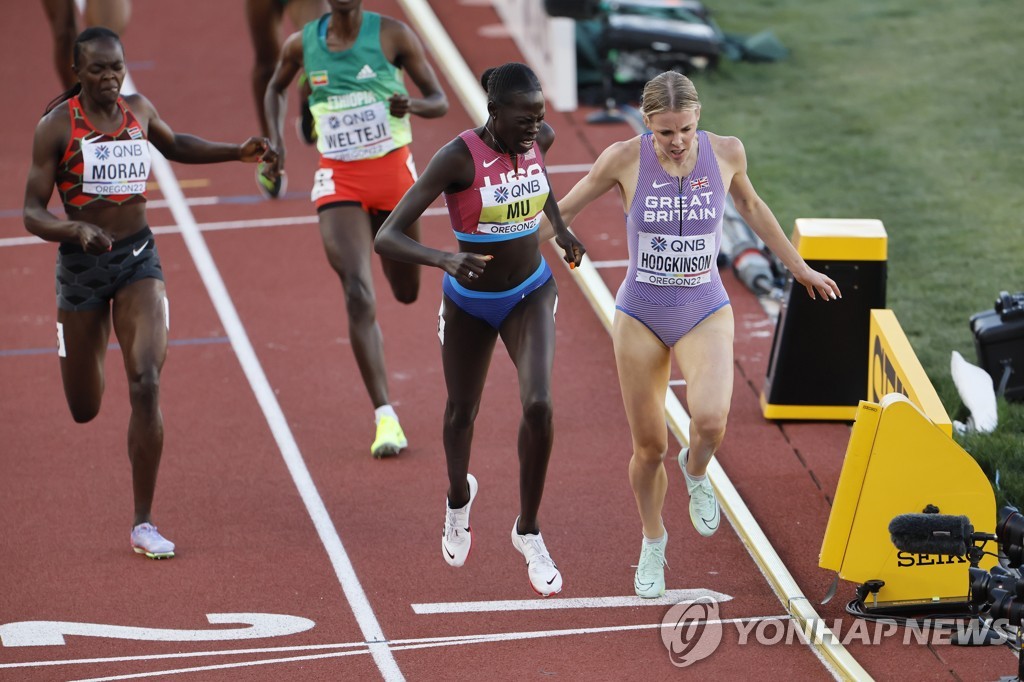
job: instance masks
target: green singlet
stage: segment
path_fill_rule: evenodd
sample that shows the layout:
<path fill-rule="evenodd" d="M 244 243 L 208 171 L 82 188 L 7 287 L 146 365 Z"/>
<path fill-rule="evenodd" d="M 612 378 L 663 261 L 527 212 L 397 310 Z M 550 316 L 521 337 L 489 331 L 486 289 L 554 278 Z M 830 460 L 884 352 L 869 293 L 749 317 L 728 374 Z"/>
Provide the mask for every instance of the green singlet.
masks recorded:
<path fill-rule="evenodd" d="M 352 48 L 340 51 L 329 51 L 325 42 L 330 13 L 303 27 L 303 50 L 304 66 L 311 88 L 309 103 L 316 125 L 318 150 L 324 157 L 344 161 L 352 161 L 377 158 L 410 143 L 412 136 L 409 115 L 397 119 L 389 114 L 388 98 L 393 94 L 409 94 L 403 82 L 402 71 L 387 61 L 380 44 L 381 14 L 364 11 L 360 31 Z"/>

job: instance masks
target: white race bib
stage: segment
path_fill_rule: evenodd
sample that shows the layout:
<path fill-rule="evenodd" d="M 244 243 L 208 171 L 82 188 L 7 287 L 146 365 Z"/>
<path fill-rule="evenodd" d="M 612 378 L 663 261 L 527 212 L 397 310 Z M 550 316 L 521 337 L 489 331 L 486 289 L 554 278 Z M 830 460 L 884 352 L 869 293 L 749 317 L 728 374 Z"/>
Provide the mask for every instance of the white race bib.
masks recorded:
<path fill-rule="evenodd" d="M 481 200 L 481 210 L 476 233 L 494 235 L 512 235 L 533 231 L 539 226 L 543 209 L 550 191 L 546 176 L 541 165 L 534 163 L 517 173 L 511 171 L 503 177 L 501 184 L 487 184 L 479 188 Z"/>
<path fill-rule="evenodd" d="M 716 266 L 715 234 L 682 237 L 644 232 L 640 232 L 638 237 L 637 270 L 636 281 L 661 286 L 684 286 L 691 287 L 710 282 L 712 269 Z"/>
<path fill-rule="evenodd" d="M 151 165 L 151 157 L 148 141 L 141 139 L 91 142 L 88 138 L 82 138 L 81 147 L 83 161 L 82 188 L 83 193 L 95 195 L 112 195 L 141 194 L 145 191 Z"/>
<path fill-rule="evenodd" d="M 344 161 L 352 161 L 382 156 L 395 148 L 388 113 L 388 104 L 384 102 L 378 102 L 357 108 L 321 114 L 318 121 L 318 149 L 322 155 L 328 158 Z"/>

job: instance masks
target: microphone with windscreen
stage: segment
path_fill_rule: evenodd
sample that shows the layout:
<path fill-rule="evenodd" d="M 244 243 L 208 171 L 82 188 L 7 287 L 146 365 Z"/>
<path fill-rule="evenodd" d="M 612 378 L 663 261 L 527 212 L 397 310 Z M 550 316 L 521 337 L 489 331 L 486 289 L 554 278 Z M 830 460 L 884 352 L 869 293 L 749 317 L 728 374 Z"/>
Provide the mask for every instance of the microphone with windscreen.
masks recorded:
<path fill-rule="evenodd" d="M 987 539 L 983 533 L 976 536 L 967 516 L 916 513 L 899 515 L 893 518 L 888 527 L 892 543 L 896 547 L 903 551 L 917 554 L 944 555 L 960 557 L 967 556 L 976 539 Z"/>

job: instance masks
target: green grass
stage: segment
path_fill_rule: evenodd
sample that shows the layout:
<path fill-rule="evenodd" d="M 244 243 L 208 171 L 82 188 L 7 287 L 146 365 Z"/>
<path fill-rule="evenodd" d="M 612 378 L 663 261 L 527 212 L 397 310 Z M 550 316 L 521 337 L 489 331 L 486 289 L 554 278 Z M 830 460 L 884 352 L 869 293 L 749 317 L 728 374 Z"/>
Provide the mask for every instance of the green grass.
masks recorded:
<path fill-rule="evenodd" d="M 715 19 L 726 32 L 751 34 L 770 28 L 791 51 L 789 60 L 772 64 L 724 63 L 718 71 L 694 78 L 703 102 L 701 127 L 742 138 L 748 154 L 750 178 L 788 232 L 797 217 L 878 218 L 886 225 L 889 249 L 887 299 L 951 417 L 967 416 L 950 375 L 950 353 L 956 350 L 973 363 L 977 358 L 967 318 L 990 307 L 1000 290 L 1024 291 L 1024 85 L 1019 74 L 1024 67 L 1024 4 L 1018 0 L 859 0 L 739 0 L 715 7 Z M 993 436 L 965 438 L 962 443 L 992 479 L 999 470 L 998 503 L 1024 504 L 1024 403 L 1000 405 L 1000 426 Z"/>

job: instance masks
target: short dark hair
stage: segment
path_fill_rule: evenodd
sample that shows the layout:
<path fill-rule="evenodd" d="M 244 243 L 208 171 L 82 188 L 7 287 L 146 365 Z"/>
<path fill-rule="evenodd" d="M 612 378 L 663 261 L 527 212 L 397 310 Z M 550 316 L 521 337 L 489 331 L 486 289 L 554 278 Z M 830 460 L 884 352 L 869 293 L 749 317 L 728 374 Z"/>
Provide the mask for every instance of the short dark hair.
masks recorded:
<path fill-rule="evenodd" d="M 488 68 L 481 76 L 481 83 L 488 96 L 489 101 L 499 104 L 507 103 L 509 95 L 521 92 L 528 92 L 541 91 L 541 85 L 539 79 L 530 67 L 524 64 L 516 62 L 510 62 L 500 66 Z"/>

